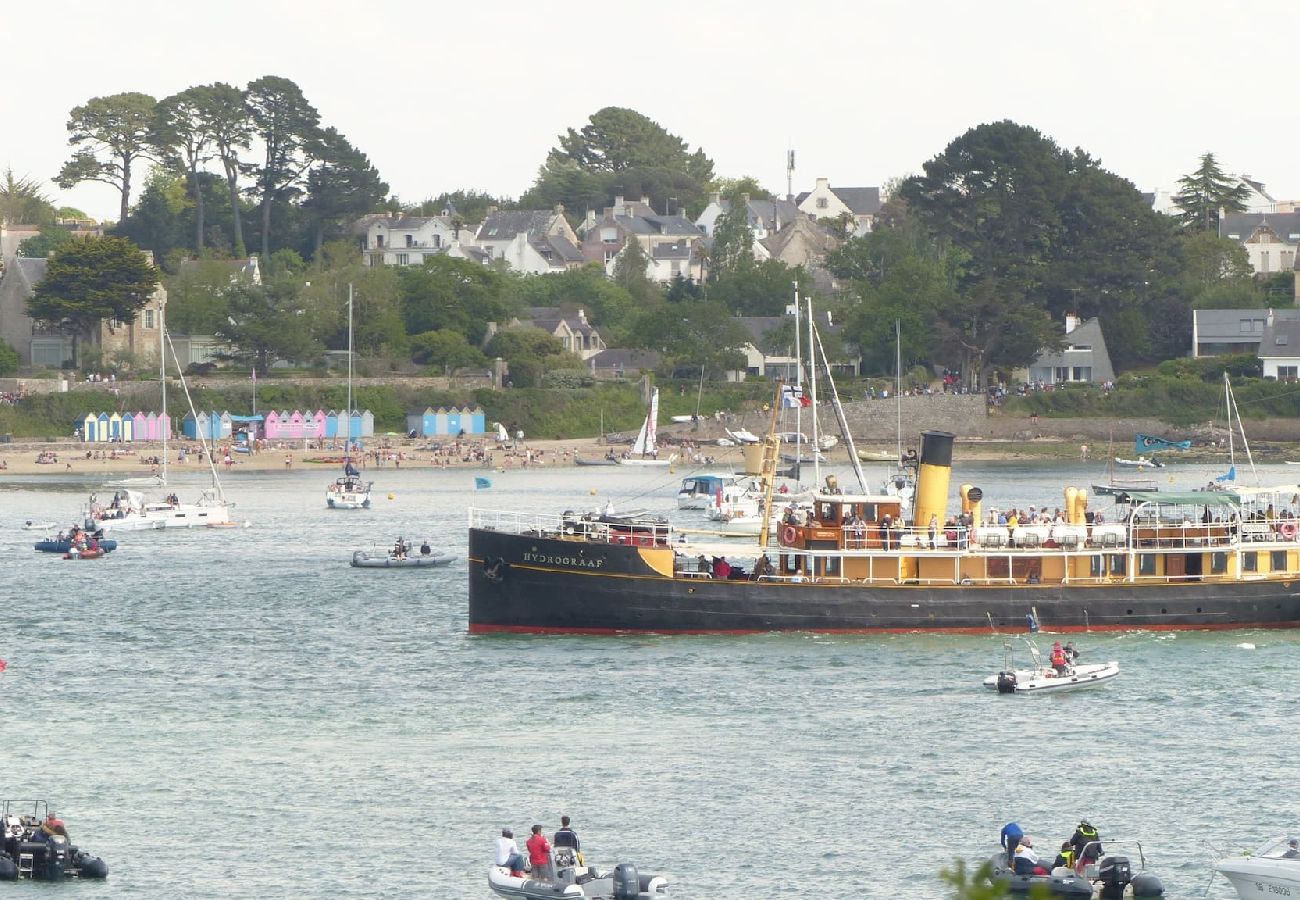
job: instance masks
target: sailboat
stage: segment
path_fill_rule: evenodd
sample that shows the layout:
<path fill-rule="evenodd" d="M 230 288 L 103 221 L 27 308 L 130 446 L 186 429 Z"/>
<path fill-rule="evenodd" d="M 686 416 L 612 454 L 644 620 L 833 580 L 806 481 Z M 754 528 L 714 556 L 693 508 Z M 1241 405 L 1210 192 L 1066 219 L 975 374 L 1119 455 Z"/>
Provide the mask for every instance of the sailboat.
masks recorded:
<path fill-rule="evenodd" d="M 141 531 L 181 527 L 185 528 L 234 525 L 229 511 L 234 504 L 225 497 L 206 436 L 200 431 L 198 435 L 212 478 L 212 486 L 202 490 L 196 502 L 182 503 L 175 492 L 154 500 L 147 499 L 139 492 L 131 489 L 117 490 L 109 501 L 102 503 L 94 493 L 90 498 L 86 527 L 107 532 Z M 166 347 L 170 346 L 180 382 L 193 416 L 197 417 L 180 365 L 165 328 L 164 307 L 159 308 L 159 368 L 161 391 L 161 438 L 162 444 L 160 485 L 166 487 L 168 478 L 170 423 L 167 413 Z"/>
<path fill-rule="evenodd" d="M 355 509 L 370 508 L 373 482 L 363 480 L 352 460 L 353 434 L 352 366 L 353 352 L 353 288 L 349 284 L 348 309 L 348 346 L 347 405 L 342 417 L 346 422 L 344 475 L 327 486 L 326 495 L 327 507 L 331 509 Z"/>
<path fill-rule="evenodd" d="M 665 467 L 671 465 L 676 459 L 675 453 L 664 459 L 658 459 L 657 440 L 657 423 L 659 404 L 659 391 L 656 387 L 652 392 L 648 412 L 629 455 L 619 459 L 618 464 L 625 466 L 652 466 Z"/>

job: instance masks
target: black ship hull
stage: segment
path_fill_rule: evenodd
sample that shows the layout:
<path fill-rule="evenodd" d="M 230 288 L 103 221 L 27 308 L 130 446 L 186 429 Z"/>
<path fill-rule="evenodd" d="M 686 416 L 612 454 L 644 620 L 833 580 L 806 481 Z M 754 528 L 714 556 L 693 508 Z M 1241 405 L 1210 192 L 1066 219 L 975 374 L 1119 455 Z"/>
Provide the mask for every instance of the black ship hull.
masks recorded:
<path fill-rule="evenodd" d="M 669 551 L 471 528 L 469 539 L 469 630 L 474 633 L 509 632 L 544 633 L 749 633 L 779 631 L 846 632 L 953 632 L 1026 631 L 1032 619 L 1048 631 L 1220 629 L 1247 627 L 1300 627 L 1300 581 L 1261 580 L 1154 583 L 971 585 L 881 585 L 730 580 L 665 575 L 646 560 L 651 554 L 669 555 Z"/>

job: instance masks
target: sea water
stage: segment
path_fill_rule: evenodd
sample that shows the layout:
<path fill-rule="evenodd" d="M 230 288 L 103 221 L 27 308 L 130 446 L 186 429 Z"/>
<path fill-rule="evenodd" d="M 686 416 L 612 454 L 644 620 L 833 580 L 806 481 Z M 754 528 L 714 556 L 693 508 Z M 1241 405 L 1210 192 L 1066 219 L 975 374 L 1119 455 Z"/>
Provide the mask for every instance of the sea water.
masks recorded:
<path fill-rule="evenodd" d="M 466 509 L 472 505 L 549 513 L 604 505 L 671 512 L 675 521 L 698 523 L 701 514 L 675 511 L 676 486 L 686 473 L 602 468 L 492 472 L 373 469 L 375 506 L 369 511 L 327 511 L 323 491 L 334 470 L 235 475 L 225 485 L 248 529 L 122 534 L 120 549 L 102 561 L 75 562 L 33 552 L 25 518 L 72 522 L 94 483 L 60 476 L 0 481 L 0 557 L 8 600 L 0 643 L 5 798 L 49 799 L 79 844 L 109 862 L 109 881 L 75 886 L 78 896 L 491 897 L 485 880 L 496 834 L 508 825 L 521 840 L 534 822 L 551 832 L 570 814 L 590 861 L 604 868 L 622 860 L 671 878 L 677 898 L 845 897 L 945 898 L 941 869 L 989 857 L 1003 823 L 1017 820 L 1049 856 L 1082 816 L 1109 838 L 1136 840 L 1171 897 L 1200 897 L 1210 879 L 1213 849 L 1235 852 L 1300 827 L 1300 703 L 1296 695 L 1300 633 L 1262 631 L 1071 634 L 1086 662 L 1119 660 L 1121 677 L 1090 690 L 1055 696 L 997 696 L 980 682 L 1002 666 L 1004 636 L 469 636 L 466 632 Z M 1100 480 L 1092 465 L 961 464 L 952 481 L 981 485 L 990 506 L 1063 505 L 1062 486 Z M 351 551 L 401 537 L 461 555 L 449 570 L 350 569 Z M 1184 467 L 1155 474 L 1185 488 L 1201 485 L 1218 470 Z M 202 483 L 192 472 L 173 488 L 186 497 Z M 1218 878 L 1207 896 L 1230 899 L 1234 891 Z M 475 491 L 474 474 L 488 474 L 492 488 Z M 1265 481 L 1290 476 L 1281 465 Z"/>

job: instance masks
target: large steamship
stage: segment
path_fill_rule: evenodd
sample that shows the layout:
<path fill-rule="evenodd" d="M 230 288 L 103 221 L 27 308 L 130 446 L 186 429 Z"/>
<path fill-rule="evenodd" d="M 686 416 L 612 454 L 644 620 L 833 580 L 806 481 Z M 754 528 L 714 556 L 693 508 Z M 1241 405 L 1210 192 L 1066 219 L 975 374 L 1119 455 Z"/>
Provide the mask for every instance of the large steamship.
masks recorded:
<path fill-rule="evenodd" d="M 576 514 L 542 517 L 470 510 L 469 625 L 470 632 L 656 633 L 1014 631 L 1037 627 L 1054 631 L 1300 627 L 1300 548 L 1290 494 L 1274 496 L 1231 492 L 1129 493 L 1119 521 L 1099 524 L 1087 513 L 1087 492 L 1066 489 L 1066 522 L 1014 527 L 981 524 L 982 492 L 962 484 L 962 516 L 948 519 L 953 434 L 926 431 L 922 440 L 910 525 L 902 528 L 902 501 L 896 496 L 840 493 L 831 486 L 815 495 L 807 514 L 783 522 L 771 547 L 761 541 L 750 549 L 748 564 L 722 577 L 683 552 L 668 524 Z"/>

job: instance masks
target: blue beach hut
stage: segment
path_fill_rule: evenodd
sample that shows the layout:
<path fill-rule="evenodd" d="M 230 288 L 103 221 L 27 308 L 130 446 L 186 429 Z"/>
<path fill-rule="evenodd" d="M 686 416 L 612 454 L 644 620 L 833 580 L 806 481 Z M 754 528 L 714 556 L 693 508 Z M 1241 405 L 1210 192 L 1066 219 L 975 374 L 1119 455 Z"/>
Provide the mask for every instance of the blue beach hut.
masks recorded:
<path fill-rule="evenodd" d="M 486 419 L 484 411 L 480 408 L 475 407 L 469 414 L 469 425 L 465 426 L 467 433 L 474 435 L 483 435 L 486 431 Z"/>

